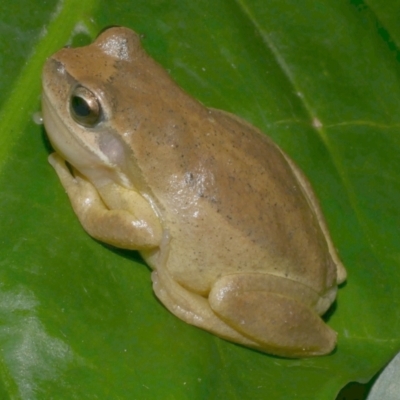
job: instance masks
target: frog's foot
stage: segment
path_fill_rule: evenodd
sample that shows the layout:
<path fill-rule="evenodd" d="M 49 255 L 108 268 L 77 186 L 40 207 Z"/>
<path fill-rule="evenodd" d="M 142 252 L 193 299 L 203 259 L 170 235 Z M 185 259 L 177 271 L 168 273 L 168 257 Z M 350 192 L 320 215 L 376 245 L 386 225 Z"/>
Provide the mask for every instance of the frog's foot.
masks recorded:
<path fill-rule="evenodd" d="M 108 207 L 100 196 L 95 186 L 76 171 L 73 176 L 64 160 L 56 153 L 49 155 L 49 162 L 55 170 L 62 184 L 68 195 L 74 210 L 82 226 L 92 237 L 106 243 L 122 248 L 138 250 L 153 248 L 159 245 L 162 235 L 162 231 L 159 222 L 145 201 L 139 194 L 125 189 L 129 198 L 126 202 L 136 205 L 139 211 L 143 211 L 140 216 L 136 216 L 130 211 Z"/>
<path fill-rule="evenodd" d="M 217 281 L 210 293 L 208 299 L 190 292 L 174 281 L 165 270 L 161 269 L 152 273 L 153 288 L 160 301 L 175 315 L 186 322 L 211 332 L 225 339 L 272 354 L 287 357 L 306 357 L 327 354 L 332 351 L 336 343 L 336 333 L 325 324 L 314 309 L 323 308 L 318 304 L 320 300 L 318 295 L 308 288 L 287 279 L 270 275 L 260 274 L 238 274 L 225 276 Z"/>

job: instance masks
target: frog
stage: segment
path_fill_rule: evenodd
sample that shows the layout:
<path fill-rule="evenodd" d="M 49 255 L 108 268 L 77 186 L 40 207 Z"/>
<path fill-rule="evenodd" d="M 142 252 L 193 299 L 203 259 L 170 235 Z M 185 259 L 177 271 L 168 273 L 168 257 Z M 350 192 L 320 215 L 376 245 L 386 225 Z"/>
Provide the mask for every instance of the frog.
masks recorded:
<path fill-rule="evenodd" d="M 228 112 L 207 107 L 190 95 L 175 82 L 167 71 L 144 50 L 140 35 L 126 27 L 111 27 L 101 32 L 93 42 L 84 47 L 64 47 L 46 60 L 42 75 L 42 112 L 47 135 L 54 150 L 49 159 L 84 230 L 95 239 L 118 248 L 138 251 L 150 268 L 154 294 L 169 311 L 182 320 L 230 342 L 279 357 L 300 358 L 331 354 L 336 349 L 337 334 L 322 317 L 336 300 L 339 285 L 346 280 L 346 271 L 333 244 L 321 207 L 308 179 L 298 166 L 271 138 L 243 119 Z"/>

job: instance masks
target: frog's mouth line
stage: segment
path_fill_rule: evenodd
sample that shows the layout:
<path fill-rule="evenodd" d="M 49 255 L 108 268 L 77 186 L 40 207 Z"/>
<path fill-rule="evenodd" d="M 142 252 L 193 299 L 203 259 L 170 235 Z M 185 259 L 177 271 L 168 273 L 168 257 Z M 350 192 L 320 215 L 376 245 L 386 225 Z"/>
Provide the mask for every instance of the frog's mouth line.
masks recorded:
<path fill-rule="evenodd" d="M 74 145 L 75 139 L 70 135 L 68 130 L 61 118 L 55 109 L 54 104 L 51 100 L 51 96 L 48 95 L 45 88 L 42 95 L 42 111 L 45 130 L 52 147 L 57 154 L 64 160 L 67 167 L 72 176 L 75 177 L 74 171 L 76 167 L 74 167 L 74 159 L 78 157 L 74 153 L 78 153 L 80 158 L 84 159 L 86 156 L 82 150 L 82 146 L 78 144 Z"/>

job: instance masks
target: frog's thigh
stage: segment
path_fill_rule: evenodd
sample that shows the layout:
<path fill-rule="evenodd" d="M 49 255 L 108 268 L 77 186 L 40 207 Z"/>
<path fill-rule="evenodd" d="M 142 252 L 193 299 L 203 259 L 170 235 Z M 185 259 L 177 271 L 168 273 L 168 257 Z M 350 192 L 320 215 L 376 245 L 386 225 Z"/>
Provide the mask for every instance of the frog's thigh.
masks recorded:
<path fill-rule="evenodd" d="M 209 301 L 212 309 L 224 321 L 244 336 L 258 343 L 263 350 L 277 355 L 291 357 L 302 357 L 326 354 L 332 351 L 336 343 L 336 333 L 328 327 L 307 302 L 300 301 L 293 297 L 289 297 L 290 293 L 275 292 L 271 291 L 270 278 L 274 285 L 285 287 L 285 278 L 279 278 L 283 281 L 281 285 L 277 281 L 279 277 L 263 274 L 237 274 L 225 276 L 218 280 L 210 292 Z"/>
<path fill-rule="evenodd" d="M 138 250 L 150 248 L 158 246 L 161 240 L 162 232 L 159 222 L 152 214 L 141 216 L 141 219 L 126 210 L 118 210 L 108 209 L 103 202 L 94 186 L 89 182 L 79 176 L 72 176 L 64 160 L 56 153 L 49 155 L 49 161 L 55 170 L 60 180 L 70 199 L 72 206 L 84 229 L 93 237 L 99 240 L 118 247 Z M 138 194 L 137 202 L 143 201 Z"/>
<path fill-rule="evenodd" d="M 173 280 L 167 271 L 163 268 L 160 268 L 152 273 L 153 289 L 158 298 L 169 311 L 182 320 L 189 324 L 199 327 L 225 339 L 252 347 L 258 347 L 258 344 L 247 338 L 242 335 L 221 320 L 211 309 L 208 300 L 201 296 L 187 290 Z"/>

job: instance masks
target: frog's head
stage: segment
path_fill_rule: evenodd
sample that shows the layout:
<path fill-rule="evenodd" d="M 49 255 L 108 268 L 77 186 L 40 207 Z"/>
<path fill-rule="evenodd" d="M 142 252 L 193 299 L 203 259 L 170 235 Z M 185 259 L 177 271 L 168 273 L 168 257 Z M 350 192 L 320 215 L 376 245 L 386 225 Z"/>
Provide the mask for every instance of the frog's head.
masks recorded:
<path fill-rule="evenodd" d="M 111 181 L 130 188 L 139 182 L 140 176 L 133 154 L 132 137 L 150 112 L 151 107 L 145 105 L 149 103 L 151 74 L 146 74 L 146 67 L 151 60 L 141 47 L 139 36 L 127 28 L 115 27 L 103 31 L 93 43 L 87 46 L 78 48 L 63 48 L 47 60 L 43 69 L 43 77 L 42 112 L 47 133 L 54 148 L 61 156 L 96 185 L 101 186 Z M 136 104 L 140 109 L 138 113 L 131 106 Z"/>

